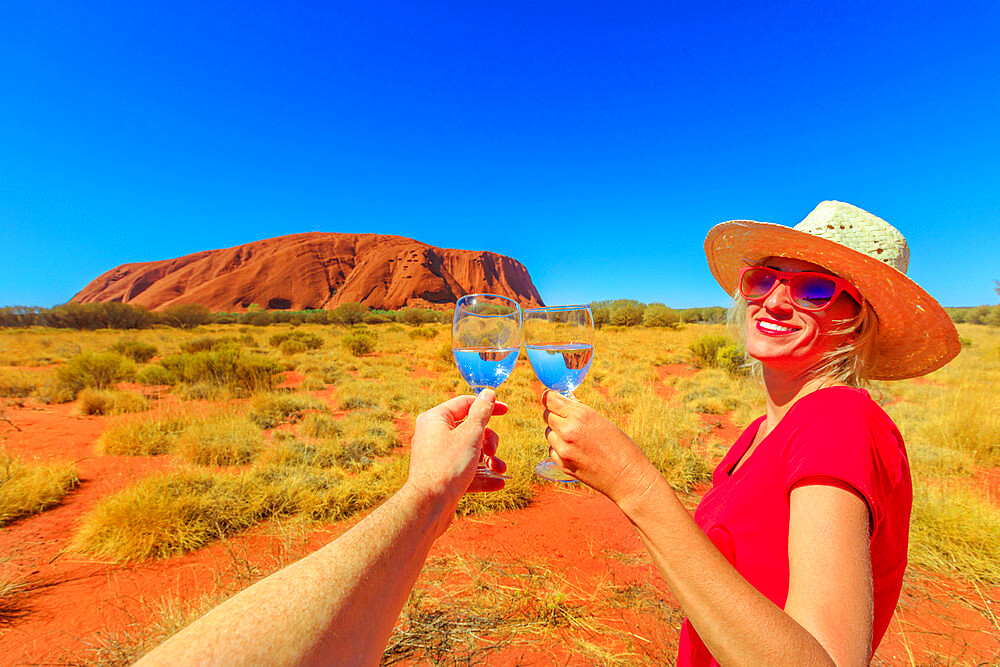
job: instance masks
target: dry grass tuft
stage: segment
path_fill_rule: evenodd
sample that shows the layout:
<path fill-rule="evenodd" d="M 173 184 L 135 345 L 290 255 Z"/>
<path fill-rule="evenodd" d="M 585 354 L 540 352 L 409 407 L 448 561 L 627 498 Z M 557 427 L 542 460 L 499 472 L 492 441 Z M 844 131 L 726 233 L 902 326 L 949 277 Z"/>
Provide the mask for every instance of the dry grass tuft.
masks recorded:
<path fill-rule="evenodd" d="M 39 374 L 11 369 L 0 368 L 0 397 L 5 398 L 24 398 L 30 395 L 38 385 L 39 381 Z"/>
<path fill-rule="evenodd" d="M 245 416 L 232 413 L 225 413 L 208 418 L 194 420 L 179 436 L 175 444 L 174 452 L 186 461 L 199 465 L 216 466 L 242 465 L 251 462 L 260 451 L 263 445 L 263 437 L 259 427 Z"/>
<path fill-rule="evenodd" d="M 149 407 L 149 403 L 145 396 L 137 393 L 112 389 L 92 389 L 86 388 L 79 393 L 77 406 L 78 410 L 83 415 L 114 415 L 146 411 Z"/>
<path fill-rule="evenodd" d="M 261 428 L 270 429 L 286 421 L 297 421 L 302 418 L 304 412 L 308 410 L 325 412 L 329 410 L 328 406 L 320 400 L 306 394 L 286 392 L 269 392 L 255 394 L 251 402 L 250 419 Z"/>
<path fill-rule="evenodd" d="M 1000 584 L 1000 560 L 996 559 L 1000 551 L 1000 509 L 978 494 L 962 486 L 952 483 L 930 485 L 918 479 L 915 483 L 908 556 L 911 565 L 925 570 L 957 575 L 979 582 Z"/>
<path fill-rule="evenodd" d="M 193 550 L 272 518 L 295 515 L 317 520 L 340 520 L 373 507 L 397 489 L 405 479 L 405 468 L 398 458 L 375 464 L 369 469 L 353 475 L 337 470 L 324 470 L 307 467 L 255 467 L 236 475 L 192 470 L 151 477 L 105 499 L 86 515 L 73 541 L 75 549 L 120 561 L 132 561 L 166 558 Z"/>
<path fill-rule="evenodd" d="M 13 456 L 0 450 L 0 527 L 20 518 L 41 512 L 59 503 L 65 495 L 79 483 L 75 465 L 68 463 L 28 464 L 18 457 Z"/>
<path fill-rule="evenodd" d="M 193 421 L 192 416 L 181 414 L 171 414 L 163 417 L 125 421 L 114 424 L 107 428 L 98 439 L 97 446 L 99 452 L 110 455 L 151 456 L 166 454 L 172 450 L 178 437 Z"/>

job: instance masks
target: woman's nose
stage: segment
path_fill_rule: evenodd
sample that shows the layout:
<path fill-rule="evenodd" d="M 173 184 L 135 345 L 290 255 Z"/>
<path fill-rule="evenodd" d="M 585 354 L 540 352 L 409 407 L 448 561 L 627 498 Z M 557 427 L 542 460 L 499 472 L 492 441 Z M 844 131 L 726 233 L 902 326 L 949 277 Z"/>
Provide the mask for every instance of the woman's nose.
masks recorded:
<path fill-rule="evenodd" d="M 764 301 L 764 307 L 771 310 L 782 311 L 792 310 L 793 306 L 790 293 L 790 288 L 786 282 L 782 281 L 772 291 Z"/>

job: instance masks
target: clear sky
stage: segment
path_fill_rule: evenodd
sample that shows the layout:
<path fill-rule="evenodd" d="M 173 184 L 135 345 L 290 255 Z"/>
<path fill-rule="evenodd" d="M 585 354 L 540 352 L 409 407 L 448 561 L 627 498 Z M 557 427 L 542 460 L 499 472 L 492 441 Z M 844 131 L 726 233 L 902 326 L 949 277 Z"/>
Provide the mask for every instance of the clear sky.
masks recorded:
<path fill-rule="evenodd" d="M 0 13 L 0 304 L 53 305 L 67 300 L 97 275 L 121 263 L 154 260 L 304 231 L 370 232 L 408 236 L 433 245 L 500 252 L 524 262 L 545 301 L 552 304 L 628 297 L 680 307 L 722 304 L 726 298 L 705 267 L 702 241 L 717 221 L 742 218 L 794 225 L 824 198 L 852 202 L 899 226 L 911 243 L 910 275 L 946 305 L 995 304 L 1000 269 L 1000 2 L 946 2 L 409 2 L 220 3 L 142 0 L 65 3 L 34 0 L 6 3 Z"/>

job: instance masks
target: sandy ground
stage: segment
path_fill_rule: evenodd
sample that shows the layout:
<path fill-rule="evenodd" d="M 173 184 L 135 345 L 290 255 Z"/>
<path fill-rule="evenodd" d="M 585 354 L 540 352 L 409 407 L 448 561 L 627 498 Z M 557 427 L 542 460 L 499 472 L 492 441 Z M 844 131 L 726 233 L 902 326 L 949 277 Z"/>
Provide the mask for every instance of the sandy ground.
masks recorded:
<path fill-rule="evenodd" d="M 0 528 L 0 573 L 27 576 L 42 586 L 30 598 L 27 614 L 11 627 L 0 629 L 0 664 L 81 664 L 93 660 L 95 647 L 107 646 L 150 621 L 158 604 L 167 597 L 193 599 L 216 590 L 233 591 L 279 562 L 313 550 L 347 529 L 353 522 L 291 530 L 285 526 L 265 525 L 229 540 L 168 561 L 125 565 L 99 561 L 68 551 L 68 542 L 82 516 L 100 499 L 172 464 L 169 457 L 120 457 L 95 455 L 95 442 L 107 423 L 107 418 L 75 416 L 71 405 L 46 406 L 28 401 L 24 406 L 8 408 L 8 416 L 20 431 L 1 423 L 7 449 L 34 460 L 76 460 L 82 482 L 58 507 Z M 586 591 L 641 586 L 660 592 L 668 606 L 676 607 L 627 520 L 609 500 L 584 488 L 571 485 L 542 487 L 534 503 L 524 510 L 477 517 L 459 517 L 434 547 L 418 586 L 429 588 L 442 576 L 432 565 L 458 558 L 474 558 L 497 564 L 536 563 L 565 578 L 568 588 L 587 600 Z M 982 590 L 968 583 L 915 574 L 906 579 L 898 609 L 873 664 L 995 664 L 1000 651 L 1000 631 L 997 624 L 999 589 Z M 569 632 L 613 649 L 624 645 L 675 646 L 679 613 L 659 623 L 647 615 L 630 614 L 627 609 L 604 622 L 626 634 L 626 638 L 587 637 L 587 629 L 557 630 L 545 638 L 514 642 L 488 657 L 488 665 L 591 664 L 573 652 Z M 721 442 L 731 443 L 739 433 L 727 416 L 703 416 Z M 979 479 L 997 499 L 1000 471 L 985 469 Z M 663 367 L 657 371 L 661 382 L 670 375 L 688 372 L 684 368 Z M 403 436 L 408 438 L 411 426 L 406 418 L 397 423 Z"/>

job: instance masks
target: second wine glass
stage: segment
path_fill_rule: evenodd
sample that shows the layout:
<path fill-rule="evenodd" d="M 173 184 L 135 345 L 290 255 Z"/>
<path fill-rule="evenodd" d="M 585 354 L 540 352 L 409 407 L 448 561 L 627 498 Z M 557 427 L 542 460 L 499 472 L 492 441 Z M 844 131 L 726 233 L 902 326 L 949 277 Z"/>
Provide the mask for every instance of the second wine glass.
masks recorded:
<path fill-rule="evenodd" d="M 585 305 L 569 305 L 535 308 L 526 310 L 524 316 L 524 332 L 525 346 L 530 364 L 539 380 L 548 388 L 570 399 L 574 398 L 573 392 L 583 381 L 592 363 L 594 351 L 594 336 L 593 317 L 590 307 Z M 573 482 L 578 481 L 560 469 L 550 457 L 536 465 L 535 471 L 540 477 L 559 482 Z"/>

